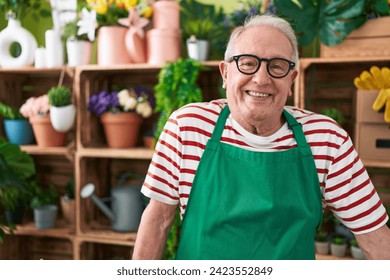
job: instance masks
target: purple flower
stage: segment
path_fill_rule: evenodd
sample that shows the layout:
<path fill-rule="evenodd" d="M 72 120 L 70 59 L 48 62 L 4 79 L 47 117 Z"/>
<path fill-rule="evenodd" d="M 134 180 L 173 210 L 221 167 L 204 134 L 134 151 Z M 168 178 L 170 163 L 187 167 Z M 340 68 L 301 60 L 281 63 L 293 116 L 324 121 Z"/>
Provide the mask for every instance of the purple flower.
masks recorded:
<path fill-rule="evenodd" d="M 119 101 L 117 95 L 118 91 L 108 92 L 107 90 L 103 90 L 98 93 L 94 94 L 90 96 L 88 106 L 88 110 L 94 113 L 98 116 L 102 114 L 107 111 L 114 110 L 119 108 Z"/>

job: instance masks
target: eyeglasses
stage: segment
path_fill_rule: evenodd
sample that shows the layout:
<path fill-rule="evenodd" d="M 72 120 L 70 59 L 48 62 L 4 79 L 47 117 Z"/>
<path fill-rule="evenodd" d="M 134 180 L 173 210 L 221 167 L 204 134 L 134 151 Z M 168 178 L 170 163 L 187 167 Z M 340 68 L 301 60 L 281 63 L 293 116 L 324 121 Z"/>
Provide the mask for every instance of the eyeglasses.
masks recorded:
<path fill-rule="evenodd" d="M 242 73 L 247 75 L 251 75 L 255 73 L 259 70 L 262 61 L 266 61 L 266 68 L 269 75 L 274 78 L 282 78 L 288 75 L 289 71 L 295 68 L 295 63 L 286 59 L 282 58 L 272 58 L 270 59 L 260 58 L 254 55 L 246 54 L 239 55 L 235 55 L 227 62 L 231 62 L 233 59 L 236 63 L 237 69 Z"/>

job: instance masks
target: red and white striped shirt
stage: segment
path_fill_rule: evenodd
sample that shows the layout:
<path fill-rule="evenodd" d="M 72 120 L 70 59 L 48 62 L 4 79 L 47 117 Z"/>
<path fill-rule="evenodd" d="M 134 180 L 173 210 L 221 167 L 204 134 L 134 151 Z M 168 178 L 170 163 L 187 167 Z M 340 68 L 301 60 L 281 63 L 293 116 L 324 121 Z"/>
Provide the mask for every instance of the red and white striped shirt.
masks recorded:
<path fill-rule="evenodd" d="M 301 123 L 307 141 L 311 148 L 317 170 L 323 201 L 333 212 L 336 217 L 355 234 L 370 232 L 384 225 L 388 219 L 386 212 L 357 153 L 349 136 L 338 124 L 328 117 L 297 108 L 286 106 L 285 109 Z M 179 204 L 181 217 L 184 215 L 194 177 L 207 142 L 210 138 L 219 115 L 222 109 L 228 102 L 224 99 L 209 102 L 189 104 L 173 113 L 166 124 L 158 142 L 141 192 L 146 196 L 171 205 Z M 258 136 L 248 132 L 237 123 L 230 115 L 226 124 L 220 141 L 248 150 L 266 152 L 276 152 L 294 148 L 297 144 L 286 122 L 274 135 L 265 137 Z"/>

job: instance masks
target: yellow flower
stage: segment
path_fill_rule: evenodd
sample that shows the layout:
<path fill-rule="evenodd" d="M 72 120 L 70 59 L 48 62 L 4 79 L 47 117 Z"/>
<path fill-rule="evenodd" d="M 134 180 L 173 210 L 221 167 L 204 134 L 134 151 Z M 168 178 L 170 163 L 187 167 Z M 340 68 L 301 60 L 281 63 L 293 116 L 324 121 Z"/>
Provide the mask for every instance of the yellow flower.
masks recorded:
<path fill-rule="evenodd" d="M 152 16 L 153 12 L 153 8 L 150 6 L 146 6 L 140 13 L 142 17 L 146 18 L 150 18 Z"/>
<path fill-rule="evenodd" d="M 104 14 L 106 13 L 108 9 L 108 5 L 107 1 L 103 0 L 87 0 L 87 2 L 92 9 L 96 11 L 97 14 Z"/>
<path fill-rule="evenodd" d="M 136 0 L 122 0 L 124 3 L 126 10 L 130 10 L 132 8 L 136 7 L 138 1 Z"/>

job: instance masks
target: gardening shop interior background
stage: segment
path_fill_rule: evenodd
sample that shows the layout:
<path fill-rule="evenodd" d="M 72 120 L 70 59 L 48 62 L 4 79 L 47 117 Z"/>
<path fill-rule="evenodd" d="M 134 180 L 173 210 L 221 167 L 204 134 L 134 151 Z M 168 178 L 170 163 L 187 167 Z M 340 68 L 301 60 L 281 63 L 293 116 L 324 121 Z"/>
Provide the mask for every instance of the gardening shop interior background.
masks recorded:
<path fill-rule="evenodd" d="M 298 74 L 286 104 L 329 116 L 348 132 L 373 184 L 390 215 L 390 0 L 367 0 L 345 1 L 350 7 L 345 8 L 342 0 L 325 1 L 291 0 L 189 0 L 131 1 L 22 0 L 0 2 L 0 260 L 125 260 L 131 258 L 142 214 L 148 202 L 140 191 L 154 153 L 154 148 L 169 114 L 189 102 L 226 98 L 218 63 L 223 60 L 227 40 L 232 30 L 243 23 L 248 16 L 259 14 L 281 14 L 292 23 L 298 38 L 300 59 L 296 66 Z M 353 234 L 334 217 L 331 211 L 325 208 L 322 223 L 315 236 L 316 260 L 341 260 L 364 259 Z M 177 218 L 168 239 L 163 259 L 174 259 L 181 224 Z M 336 19 L 350 23 L 342 25 L 335 24 Z M 328 1 L 334 4 L 331 12 Z"/>

